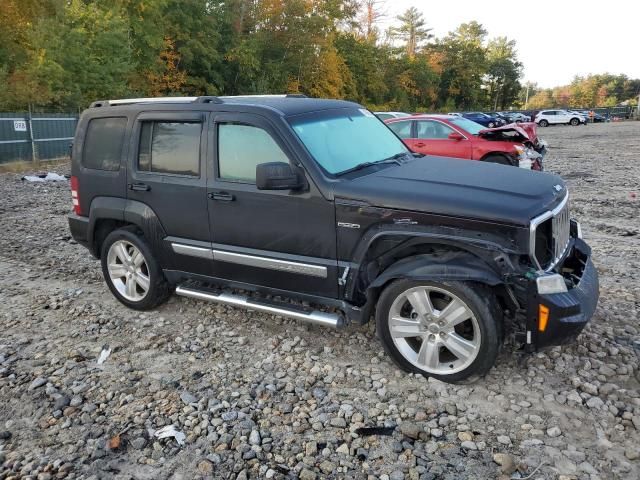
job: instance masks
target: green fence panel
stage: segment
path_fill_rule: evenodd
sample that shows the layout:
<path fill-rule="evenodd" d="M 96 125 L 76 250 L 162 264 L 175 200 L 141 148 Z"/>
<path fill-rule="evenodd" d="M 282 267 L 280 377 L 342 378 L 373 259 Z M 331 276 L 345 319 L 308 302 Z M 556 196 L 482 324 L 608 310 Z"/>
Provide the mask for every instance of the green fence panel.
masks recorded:
<path fill-rule="evenodd" d="M 0 164 L 17 161 L 48 160 L 69 156 L 70 147 L 77 124 L 78 118 L 77 114 L 41 113 L 31 115 L 27 113 L 6 112 L 0 114 Z"/>

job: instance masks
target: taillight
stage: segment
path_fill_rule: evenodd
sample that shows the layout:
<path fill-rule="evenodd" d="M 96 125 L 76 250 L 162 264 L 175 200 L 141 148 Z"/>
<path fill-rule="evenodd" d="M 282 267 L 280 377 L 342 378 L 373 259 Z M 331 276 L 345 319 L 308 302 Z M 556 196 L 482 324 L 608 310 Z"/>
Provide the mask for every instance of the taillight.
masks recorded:
<path fill-rule="evenodd" d="M 78 215 L 82 215 L 82 211 L 80 203 L 79 194 L 79 182 L 77 176 L 72 176 L 70 180 L 71 191 L 74 214 Z"/>

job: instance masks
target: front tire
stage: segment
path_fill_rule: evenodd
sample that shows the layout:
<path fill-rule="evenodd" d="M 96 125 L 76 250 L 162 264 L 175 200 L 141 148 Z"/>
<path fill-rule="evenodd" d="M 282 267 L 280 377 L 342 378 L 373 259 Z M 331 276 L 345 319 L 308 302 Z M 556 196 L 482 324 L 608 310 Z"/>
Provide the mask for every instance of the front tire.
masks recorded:
<path fill-rule="evenodd" d="M 578 126 L 580 124 L 580 120 L 577 118 L 572 118 L 570 121 L 570 125 L 574 126 Z"/>
<path fill-rule="evenodd" d="M 415 281 L 404 279 L 395 281 L 384 290 L 378 301 L 376 312 L 376 327 L 386 352 L 399 367 L 406 371 L 420 374 L 450 383 L 473 380 L 486 374 L 494 365 L 501 343 L 500 327 L 492 312 L 493 295 L 470 283 L 458 282 Z"/>
<path fill-rule="evenodd" d="M 103 275 L 110 290 L 119 301 L 130 308 L 138 310 L 150 310 L 167 300 L 170 295 L 170 288 L 160 266 L 143 238 L 132 229 L 124 228 L 111 232 L 104 240 L 101 252 L 101 260 Z"/>

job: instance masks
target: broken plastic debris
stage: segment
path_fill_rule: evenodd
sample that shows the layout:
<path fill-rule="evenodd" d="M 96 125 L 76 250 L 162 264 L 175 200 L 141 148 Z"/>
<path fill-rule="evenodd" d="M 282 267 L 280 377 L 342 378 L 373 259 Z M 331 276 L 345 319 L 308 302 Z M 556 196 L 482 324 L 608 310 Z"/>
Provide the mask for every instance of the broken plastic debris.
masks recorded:
<path fill-rule="evenodd" d="M 101 365 L 107 360 L 110 355 L 111 351 L 110 347 L 108 345 L 104 345 L 102 350 L 97 360 L 97 365 Z"/>
<path fill-rule="evenodd" d="M 162 428 L 154 433 L 154 436 L 159 439 L 169 438 L 173 437 L 180 446 L 184 445 L 186 437 L 184 433 L 177 430 L 175 428 L 173 425 L 169 425 Z"/>
<path fill-rule="evenodd" d="M 108 444 L 109 451 L 110 450 L 117 450 L 120 448 L 121 444 L 121 437 L 119 434 L 109 439 Z"/>
<path fill-rule="evenodd" d="M 64 181 L 69 180 L 65 176 L 55 173 L 49 172 L 46 174 L 36 175 L 32 175 L 22 176 L 22 180 L 30 182 L 37 182 L 60 181 Z"/>

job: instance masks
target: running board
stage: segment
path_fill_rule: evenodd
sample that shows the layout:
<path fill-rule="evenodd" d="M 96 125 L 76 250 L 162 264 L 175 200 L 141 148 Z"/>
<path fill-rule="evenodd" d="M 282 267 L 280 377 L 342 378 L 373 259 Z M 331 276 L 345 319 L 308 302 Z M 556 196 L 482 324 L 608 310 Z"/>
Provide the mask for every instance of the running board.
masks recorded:
<path fill-rule="evenodd" d="M 253 298 L 247 296 L 227 293 L 207 288 L 195 288 L 192 285 L 176 287 L 175 293 L 181 296 L 224 304 L 238 307 L 242 307 L 262 312 L 281 316 L 299 320 L 318 325 L 335 328 L 341 328 L 344 324 L 344 320 L 343 315 L 324 312 L 301 306 L 285 304 L 286 303 Z"/>

